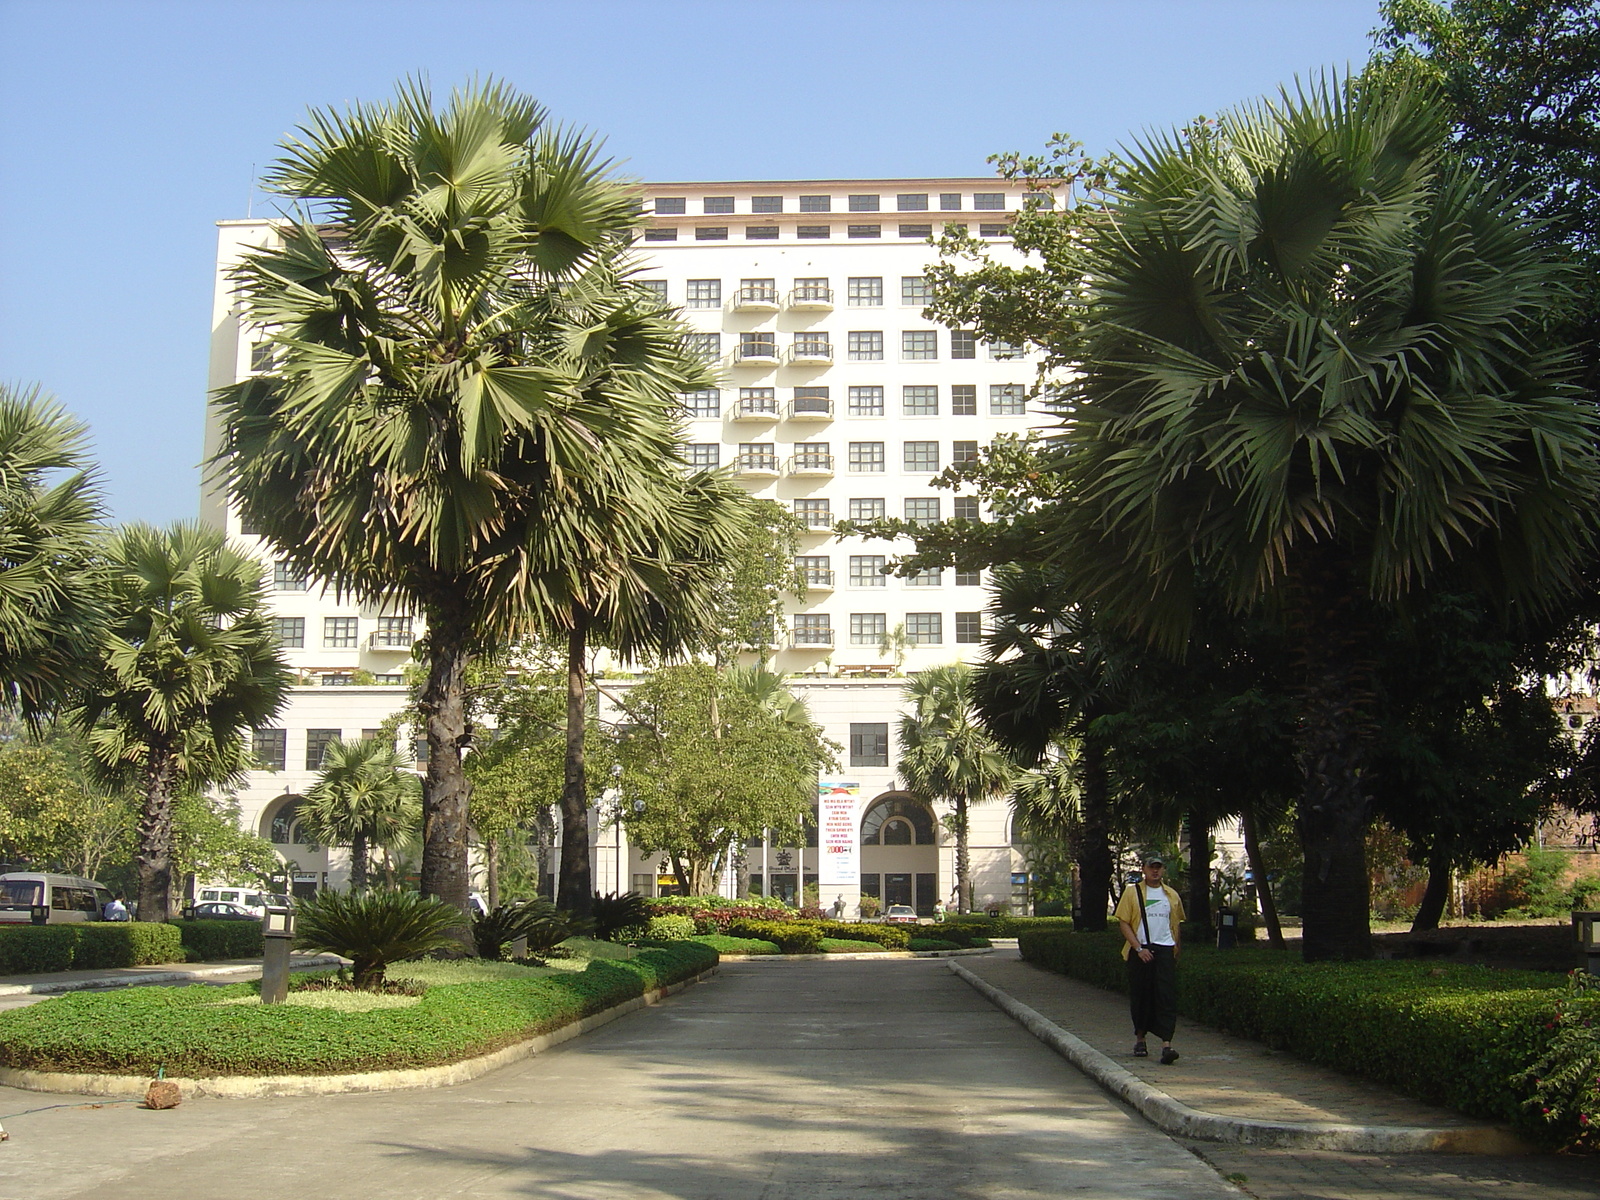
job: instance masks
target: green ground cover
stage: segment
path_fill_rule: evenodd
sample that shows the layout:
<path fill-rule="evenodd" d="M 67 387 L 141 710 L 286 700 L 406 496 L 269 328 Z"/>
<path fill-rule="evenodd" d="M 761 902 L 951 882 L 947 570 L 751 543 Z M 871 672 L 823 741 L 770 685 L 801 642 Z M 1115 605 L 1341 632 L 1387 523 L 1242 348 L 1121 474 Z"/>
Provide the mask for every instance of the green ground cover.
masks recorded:
<path fill-rule="evenodd" d="M 759 939 L 736 937 L 719 934 L 696 935 L 688 940 L 711 947 L 721 954 L 760 955 L 770 955 L 782 953 L 779 946 L 773 942 Z"/>
<path fill-rule="evenodd" d="M 34 1070 L 199 1077 L 218 1075 L 335 1074 L 439 1065 L 479 1055 L 554 1029 L 637 996 L 712 968 L 717 951 L 694 942 L 640 948 L 629 956 L 581 959 L 582 969 L 533 970 L 513 964 L 435 964 L 459 969 L 432 977 L 468 980 L 433 983 L 414 1006 L 355 1012 L 319 1007 L 230 1003 L 257 994 L 258 985 L 133 988 L 111 993 L 75 993 L 0 1014 L 0 1065 Z M 390 978 L 400 977 L 414 964 L 394 964 Z"/>
<path fill-rule="evenodd" d="M 826 937 L 819 940 L 819 948 L 824 953 L 885 953 L 890 949 L 879 942 L 845 938 Z"/>

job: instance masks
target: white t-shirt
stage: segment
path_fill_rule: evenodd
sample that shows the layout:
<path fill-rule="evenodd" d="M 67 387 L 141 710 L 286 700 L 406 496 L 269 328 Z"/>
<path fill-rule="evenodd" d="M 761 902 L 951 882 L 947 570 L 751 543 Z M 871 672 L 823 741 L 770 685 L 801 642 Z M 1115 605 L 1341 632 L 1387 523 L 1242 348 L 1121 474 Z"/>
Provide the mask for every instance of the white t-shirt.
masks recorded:
<path fill-rule="evenodd" d="M 1149 887 L 1141 882 L 1136 887 L 1143 901 L 1145 918 L 1135 927 L 1135 931 L 1142 944 L 1169 946 L 1176 945 L 1171 926 L 1172 904 L 1164 888 L 1160 886 Z M 1148 938 L 1145 932 L 1145 919 L 1148 923 Z"/>

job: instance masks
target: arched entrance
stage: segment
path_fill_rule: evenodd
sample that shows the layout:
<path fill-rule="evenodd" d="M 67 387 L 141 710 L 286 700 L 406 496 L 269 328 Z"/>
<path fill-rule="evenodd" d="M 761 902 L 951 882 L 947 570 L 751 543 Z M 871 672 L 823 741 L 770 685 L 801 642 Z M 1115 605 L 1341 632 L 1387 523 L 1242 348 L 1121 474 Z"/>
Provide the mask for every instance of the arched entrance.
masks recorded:
<path fill-rule="evenodd" d="M 891 792 L 877 797 L 867 807 L 861 825 L 861 893 L 877 897 L 884 908 L 897 904 L 912 905 L 920 916 L 932 916 L 943 891 L 938 877 L 939 836 L 937 823 L 928 804 L 908 792 Z"/>
<path fill-rule="evenodd" d="M 268 839 L 287 865 L 292 895 L 297 898 L 309 898 L 315 895 L 319 885 L 326 882 L 328 869 L 328 850 L 312 838 L 300 818 L 304 797 L 290 793 L 263 811 L 259 833 Z"/>

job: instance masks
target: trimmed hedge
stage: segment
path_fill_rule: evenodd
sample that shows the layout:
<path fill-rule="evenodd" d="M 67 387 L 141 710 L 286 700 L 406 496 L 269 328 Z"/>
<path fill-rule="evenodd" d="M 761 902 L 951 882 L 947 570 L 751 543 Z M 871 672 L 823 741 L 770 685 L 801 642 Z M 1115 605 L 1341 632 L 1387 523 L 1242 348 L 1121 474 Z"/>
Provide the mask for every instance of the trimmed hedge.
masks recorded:
<path fill-rule="evenodd" d="M 239 984 L 228 987 L 134 988 L 111 993 L 76 993 L 0 1014 L 0 1065 L 25 1069 L 149 1076 L 163 1069 L 168 1076 L 330 1074 L 434 1066 L 477 1056 L 552 1030 L 657 988 L 694 976 L 717 964 L 714 949 L 690 941 L 644 949 L 628 960 L 593 960 L 583 972 L 536 975 L 524 979 L 431 987 L 415 1006 L 356 1013 L 297 1006 L 228 1005 L 218 1002 L 255 993 L 259 985 Z"/>
<path fill-rule="evenodd" d="M 936 925 L 937 936 L 946 937 L 952 927 L 961 927 L 987 937 L 1019 937 L 1024 933 L 1039 930 L 1073 930 L 1073 921 L 1071 917 L 1021 917 L 1003 916 L 990 918 L 981 914 L 949 914 L 943 924 Z"/>
<path fill-rule="evenodd" d="M 853 923 L 829 921 L 814 922 L 824 938 L 874 942 L 890 950 L 906 950 L 912 935 L 906 927 L 871 923 Z"/>
<path fill-rule="evenodd" d="M 25 974 L 147 965 L 185 961 L 179 930 L 170 925 L 138 922 L 84 922 L 59 925 L 0 927 L 0 974 Z"/>
<path fill-rule="evenodd" d="M 246 958 L 260 958 L 263 953 L 262 925 L 258 922 L 211 920 L 181 920 L 171 923 L 178 929 L 184 949 L 196 960 L 207 961 Z"/>
<path fill-rule="evenodd" d="M 879 942 L 845 938 L 825 937 L 818 942 L 822 953 L 889 953 L 888 948 Z"/>
<path fill-rule="evenodd" d="M 730 936 L 767 941 L 776 944 L 784 954 L 822 953 L 820 943 L 823 936 L 818 923 L 785 922 L 762 920 L 737 920 L 728 923 L 723 932 Z"/>
<path fill-rule="evenodd" d="M 913 951 L 927 952 L 932 951 L 951 951 L 963 948 L 953 941 L 940 938 L 920 937 L 911 939 L 909 948 Z"/>
<path fill-rule="evenodd" d="M 1238 1035 L 1255 1038 L 1308 1060 L 1380 1082 L 1423 1100 L 1510 1125 L 1536 1138 L 1570 1140 L 1578 1131 L 1554 1127 L 1525 1104 L 1532 1087 L 1520 1076 L 1544 1053 L 1553 1035 L 1558 1005 L 1583 1004 L 1600 1022 L 1600 998 L 1572 1000 L 1560 975 L 1455 964 L 1403 961 L 1304 964 L 1293 953 L 1262 946 L 1223 951 L 1207 946 L 1185 947 L 1178 974 L 1179 1012 L 1194 1020 Z M 1111 990 L 1126 991 L 1126 967 L 1118 952 L 1119 934 L 1033 931 L 1019 937 L 1021 956 L 1038 966 Z"/>
<path fill-rule="evenodd" d="M 724 955 L 738 954 L 743 955 L 775 955 L 781 953 L 779 946 L 771 941 L 736 937 L 719 934 L 696 935 L 688 940 L 708 946 Z"/>

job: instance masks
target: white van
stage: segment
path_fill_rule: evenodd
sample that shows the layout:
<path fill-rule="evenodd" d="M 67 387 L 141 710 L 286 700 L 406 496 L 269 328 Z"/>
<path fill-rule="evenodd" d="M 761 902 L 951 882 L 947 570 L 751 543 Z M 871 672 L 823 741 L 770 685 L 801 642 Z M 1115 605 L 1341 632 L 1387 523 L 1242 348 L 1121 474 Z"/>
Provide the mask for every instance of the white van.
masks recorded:
<path fill-rule="evenodd" d="M 112 899 L 112 893 L 102 884 L 87 878 L 50 873 L 14 872 L 0 875 L 0 924 L 62 924 L 102 919 L 105 907 Z"/>
<path fill-rule="evenodd" d="M 197 903 L 224 902 L 237 904 L 245 908 L 258 917 L 264 917 L 267 906 L 287 908 L 293 907 L 293 902 L 288 896 L 266 892 L 258 887 L 224 886 L 209 886 L 198 889 Z"/>

